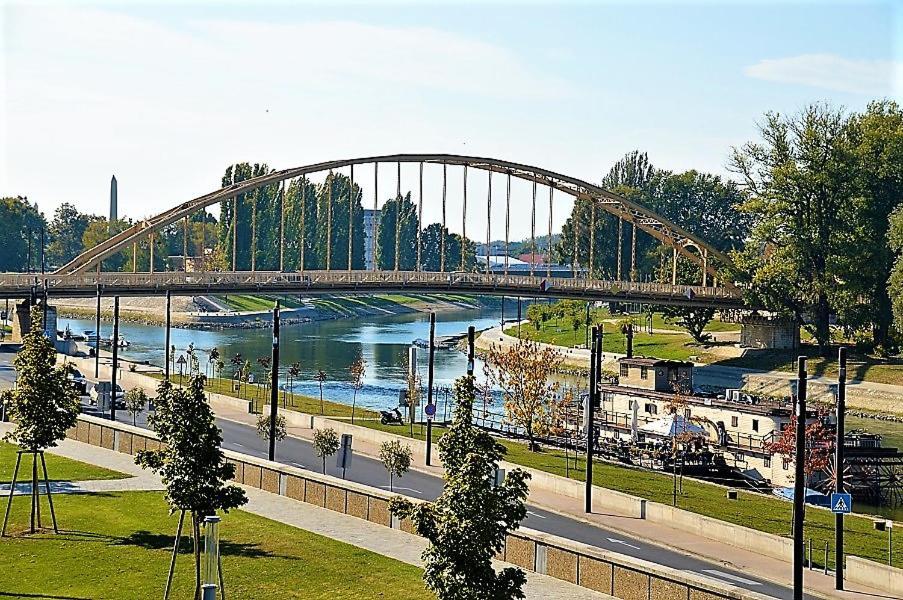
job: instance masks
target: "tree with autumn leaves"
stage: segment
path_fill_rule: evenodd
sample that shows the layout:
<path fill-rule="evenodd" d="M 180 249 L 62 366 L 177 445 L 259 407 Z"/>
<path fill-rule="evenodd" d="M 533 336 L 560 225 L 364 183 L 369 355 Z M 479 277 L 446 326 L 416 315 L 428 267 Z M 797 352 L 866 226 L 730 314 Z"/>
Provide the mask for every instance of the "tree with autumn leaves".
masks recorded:
<path fill-rule="evenodd" d="M 810 478 L 814 473 L 823 472 L 829 472 L 831 468 L 831 457 L 835 449 L 834 432 L 826 423 L 825 417 L 828 409 L 817 408 L 818 416 L 806 425 L 805 434 L 806 440 L 805 461 L 803 468 L 806 480 L 804 484 L 808 487 Z M 766 450 L 773 454 L 779 454 L 792 465 L 795 461 L 797 415 L 792 415 L 790 421 L 777 439 L 766 446 Z"/>
<path fill-rule="evenodd" d="M 564 404 L 557 394 L 559 384 L 549 379 L 562 363 L 562 355 L 551 346 L 543 345 L 529 339 L 523 339 L 506 347 L 491 345 L 485 360 L 484 372 L 489 382 L 501 390 L 506 417 L 510 422 L 523 429 L 532 452 L 537 450 L 535 436 L 546 434 L 558 420 Z"/>

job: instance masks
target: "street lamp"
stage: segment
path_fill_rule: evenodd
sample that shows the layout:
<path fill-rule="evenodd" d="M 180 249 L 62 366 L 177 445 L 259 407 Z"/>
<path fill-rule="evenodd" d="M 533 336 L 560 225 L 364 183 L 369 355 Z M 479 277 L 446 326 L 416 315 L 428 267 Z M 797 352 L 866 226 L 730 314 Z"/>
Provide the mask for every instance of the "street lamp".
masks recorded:
<path fill-rule="evenodd" d="M 182 385 L 182 379 L 184 370 L 184 366 L 187 362 L 184 356 L 181 353 L 176 361 L 179 369 L 179 384 Z"/>

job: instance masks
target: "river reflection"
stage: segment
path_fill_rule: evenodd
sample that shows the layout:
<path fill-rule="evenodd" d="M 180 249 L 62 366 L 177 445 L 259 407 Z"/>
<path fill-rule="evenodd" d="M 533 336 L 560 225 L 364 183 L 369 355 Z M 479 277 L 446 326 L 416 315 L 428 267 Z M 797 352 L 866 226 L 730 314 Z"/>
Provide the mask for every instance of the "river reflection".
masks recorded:
<path fill-rule="evenodd" d="M 322 388 L 327 399 L 351 404 L 353 394 L 348 367 L 357 356 L 363 356 L 367 364 L 363 388 L 358 394 L 358 404 L 372 408 L 385 408 L 397 405 L 399 391 L 406 387 L 408 349 L 414 339 L 429 337 L 429 315 L 424 313 L 352 318 L 283 326 L 281 333 L 280 359 L 283 369 L 280 385 L 286 385 L 285 370 L 291 363 L 299 362 L 302 373 L 300 380 L 291 383 L 294 391 L 315 397 L 319 395 L 319 384 L 315 379 L 316 372 L 323 370 L 328 377 Z M 231 374 L 230 360 L 237 354 L 250 361 L 257 381 L 264 377 L 264 369 L 256 363 L 258 357 L 270 357 L 272 340 L 270 329 L 191 330 L 172 328 L 172 341 L 178 355 L 184 354 L 189 343 L 193 343 L 204 371 L 210 349 L 217 347 L 225 364 L 224 375 Z M 120 351 L 122 358 L 163 366 L 164 331 L 162 327 L 128 323 L 120 323 L 120 332 L 131 344 Z M 498 324 L 500 315 L 488 308 L 437 313 L 436 336 L 464 334 L 470 324 L 479 330 Z M 436 386 L 451 386 L 454 380 L 466 373 L 466 354 L 456 350 L 436 350 L 434 379 Z M 59 329 L 69 328 L 76 333 L 94 329 L 94 321 L 79 319 L 59 319 Z M 417 349 L 418 373 L 426 386 L 428 357 L 426 349 Z M 483 365 L 478 359 L 475 366 L 478 379 L 482 379 Z M 102 336 L 109 336 L 112 326 L 106 322 L 102 327 Z"/>

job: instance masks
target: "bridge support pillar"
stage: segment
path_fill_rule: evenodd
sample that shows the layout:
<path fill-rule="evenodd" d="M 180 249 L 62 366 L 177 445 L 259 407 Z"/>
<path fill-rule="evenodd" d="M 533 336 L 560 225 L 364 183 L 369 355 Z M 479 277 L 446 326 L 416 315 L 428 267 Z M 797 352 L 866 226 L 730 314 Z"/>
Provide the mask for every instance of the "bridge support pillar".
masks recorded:
<path fill-rule="evenodd" d="M 29 302 L 18 303 L 12 308 L 10 317 L 12 331 L 10 340 L 15 343 L 20 343 L 25 335 L 30 332 Z M 46 314 L 45 332 L 51 340 L 56 340 L 57 322 L 57 309 L 52 306 L 48 306 L 44 314 Z"/>

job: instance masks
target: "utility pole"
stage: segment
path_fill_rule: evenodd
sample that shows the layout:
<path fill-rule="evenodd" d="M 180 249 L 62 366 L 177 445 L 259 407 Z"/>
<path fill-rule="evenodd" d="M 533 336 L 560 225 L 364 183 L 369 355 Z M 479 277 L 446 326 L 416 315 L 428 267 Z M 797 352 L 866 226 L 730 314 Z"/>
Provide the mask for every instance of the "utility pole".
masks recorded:
<path fill-rule="evenodd" d="M 269 446 L 268 457 L 271 462 L 275 459 L 276 428 L 278 404 L 278 382 L 279 360 L 279 329 L 280 325 L 279 302 L 277 299 L 273 311 L 273 337 L 272 348 L 271 395 L 270 401 L 271 407 L 269 429 Z"/>
<path fill-rule="evenodd" d="M 468 377 L 473 377 L 474 373 L 475 349 L 475 327 L 471 325 L 468 328 L 468 351 L 467 374 Z"/>
<path fill-rule="evenodd" d="M 430 316 L 429 351 L 428 358 L 428 387 L 427 406 L 433 406 L 434 365 L 435 337 L 435 313 L 431 311 Z M 433 417 L 428 415 L 427 424 L 426 465 L 431 466 L 432 425 Z"/>
<path fill-rule="evenodd" d="M 805 492 L 805 465 L 806 441 L 805 437 L 806 427 L 806 407 L 807 385 L 806 357 L 801 355 L 798 359 L 798 377 L 796 407 L 796 427 L 794 496 L 793 501 L 794 506 L 793 517 L 793 600 L 803 600 L 803 575 L 805 547 L 804 542 Z"/>
<path fill-rule="evenodd" d="M 170 354 L 171 332 L 171 290 L 166 291 L 165 337 L 164 360 L 165 366 L 164 370 L 165 378 L 168 381 L 170 377 Z"/>
<path fill-rule="evenodd" d="M 111 339 L 112 351 L 112 365 L 111 388 L 111 402 L 110 417 L 112 421 L 116 421 L 116 398 L 117 382 L 118 360 L 118 352 L 119 342 L 118 338 L 119 332 L 119 296 L 114 296 L 113 326 L 113 334 Z"/>
<path fill-rule="evenodd" d="M 846 373 L 847 358 L 846 347 L 841 347 L 838 351 L 839 368 L 836 407 L 835 474 L 835 492 L 844 493 L 844 465 L 845 419 Z M 836 513 L 835 518 L 835 547 L 836 551 L 835 568 L 835 589 L 844 590 L 844 517 L 843 513 Z"/>
<path fill-rule="evenodd" d="M 99 364 L 101 324 L 101 288 L 99 283 L 97 284 L 96 299 L 96 314 L 95 323 L 96 327 L 95 332 L 96 339 L 95 340 L 95 368 L 94 377 L 99 379 Z"/>
<path fill-rule="evenodd" d="M 598 349 L 598 329 L 593 326 L 591 336 L 591 351 L 590 360 L 589 391 L 584 409 L 584 431 L 586 438 L 586 462 L 585 485 L 585 504 L 584 509 L 586 513 L 592 513 L 593 457 L 593 416 L 598 377 L 596 356 Z"/>

